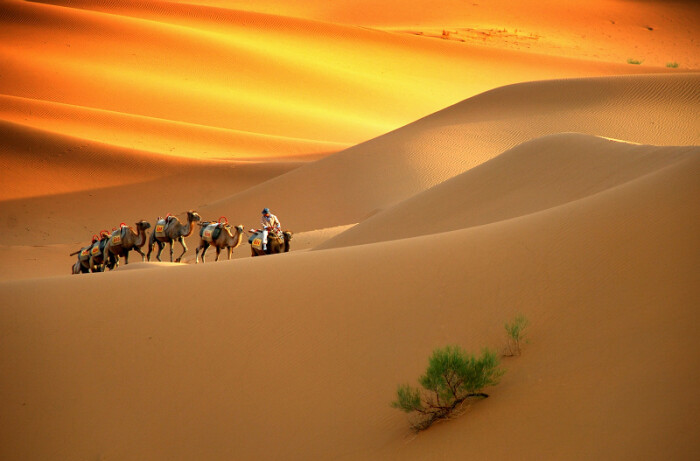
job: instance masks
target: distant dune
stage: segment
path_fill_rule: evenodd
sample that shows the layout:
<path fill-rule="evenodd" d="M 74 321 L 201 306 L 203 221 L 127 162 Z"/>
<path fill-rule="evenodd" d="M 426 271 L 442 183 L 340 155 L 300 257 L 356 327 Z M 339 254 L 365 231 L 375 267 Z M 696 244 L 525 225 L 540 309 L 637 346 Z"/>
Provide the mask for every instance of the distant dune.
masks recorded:
<path fill-rule="evenodd" d="M 478 93 L 501 85 L 537 79 L 617 74 L 669 70 L 587 60 L 545 55 L 529 55 L 513 50 L 427 39 L 417 36 L 282 15 L 161 1 L 146 2 L 124 0 L 105 2 L 65 1 L 43 2 L 5 1 L 0 16 L 0 55 L 6 64 L 0 79 L 0 119 L 127 147 L 192 157 L 260 158 L 325 153 L 375 137 Z"/>
<path fill-rule="evenodd" d="M 63 0 L 36 2 L 0 2 L 0 359 L 0 460 L 193 460 L 661 459 L 699 459 L 700 361 L 697 344 L 700 244 L 700 68 L 695 3 L 629 0 L 484 2 L 262 0 L 112 1 Z M 269 207 L 293 235 L 290 253 L 251 259 L 247 238 L 228 261 L 193 264 L 200 233 L 195 225 L 183 263 L 144 261 L 132 253 L 129 264 L 104 273 L 69 276 L 77 250 L 103 229 L 197 209 L 202 218 L 258 228 L 262 207 Z M 404 415 L 389 406 L 400 383 L 416 383 L 433 349 L 455 343 L 471 351 L 506 346 L 504 324 L 520 313 L 530 319 L 529 338 L 521 357 L 503 358 L 504 378 L 460 417 L 414 435 Z"/>

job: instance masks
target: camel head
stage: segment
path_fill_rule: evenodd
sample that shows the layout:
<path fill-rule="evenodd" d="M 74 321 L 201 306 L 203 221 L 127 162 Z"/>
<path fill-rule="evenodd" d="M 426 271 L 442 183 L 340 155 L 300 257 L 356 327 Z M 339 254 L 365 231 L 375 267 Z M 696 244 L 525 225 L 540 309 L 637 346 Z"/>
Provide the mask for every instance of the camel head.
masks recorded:
<path fill-rule="evenodd" d="M 243 231 L 243 227 L 244 226 L 240 225 L 234 227 L 227 223 L 222 226 L 222 227 L 227 233 L 230 237 L 234 238 L 234 234 L 232 233 L 232 229 L 236 229 L 238 233 L 238 235 L 242 235 Z"/>
<path fill-rule="evenodd" d="M 142 220 L 136 223 L 135 224 L 137 229 L 140 230 L 145 230 L 151 227 L 151 224 L 148 222 Z"/>
<path fill-rule="evenodd" d="M 292 240 L 293 234 L 291 231 L 284 231 L 283 234 L 284 235 L 286 240 L 288 241 Z"/>
<path fill-rule="evenodd" d="M 201 221 L 201 217 L 200 216 L 196 211 L 191 210 L 187 212 L 188 217 L 188 221 L 193 222 L 191 221 L 195 221 L 197 222 Z"/>

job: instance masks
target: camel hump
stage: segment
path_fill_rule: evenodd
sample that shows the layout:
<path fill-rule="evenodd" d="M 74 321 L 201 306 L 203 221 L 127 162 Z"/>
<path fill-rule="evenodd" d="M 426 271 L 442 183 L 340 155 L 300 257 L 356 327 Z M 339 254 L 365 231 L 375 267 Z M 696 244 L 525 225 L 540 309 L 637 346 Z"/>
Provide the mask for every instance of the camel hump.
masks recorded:
<path fill-rule="evenodd" d="M 156 223 L 154 230 L 154 233 L 156 237 L 165 237 L 165 233 L 166 221 L 164 218 L 159 218 Z"/>
<path fill-rule="evenodd" d="M 219 237 L 221 232 L 222 226 L 219 225 L 219 223 L 212 223 L 210 222 L 203 226 L 200 231 L 200 235 L 202 239 L 210 243 L 215 240 Z"/>

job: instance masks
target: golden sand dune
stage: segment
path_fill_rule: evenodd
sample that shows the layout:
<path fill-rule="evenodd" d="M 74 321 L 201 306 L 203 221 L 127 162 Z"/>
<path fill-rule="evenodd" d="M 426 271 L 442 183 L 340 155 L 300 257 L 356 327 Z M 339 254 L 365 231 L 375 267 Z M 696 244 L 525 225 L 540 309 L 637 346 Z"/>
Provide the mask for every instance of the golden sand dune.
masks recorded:
<path fill-rule="evenodd" d="M 0 119 L 10 122 L 83 139 L 105 143 L 115 146 L 169 155 L 188 157 L 235 159 L 263 159 L 268 160 L 276 158 L 293 159 L 297 156 L 307 161 L 347 147 L 347 144 L 313 141 L 252 133 L 114 112 L 32 99 L 0 96 Z"/>
<path fill-rule="evenodd" d="M 438 4 L 421 0 L 385 0 L 379 5 L 371 0 L 339 0 L 331 2 L 319 2 L 315 0 L 288 2 L 277 0 L 236 1 L 237 8 L 266 12 L 272 12 L 336 23 L 358 25 L 397 32 L 416 34 L 430 40 L 437 38 L 445 41 L 519 50 L 524 52 L 562 56 L 579 56 L 585 59 L 623 63 L 632 58 L 642 61 L 642 66 L 663 66 L 672 61 L 687 69 L 700 69 L 700 44 L 692 34 L 700 15 L 695 1 L 687 0 L 669 2 L 659 1 L 599 0 L 584 2 L 573 0 L 519 0 L 516 6 L 511 0 L 497 0 L 465 2 L 461 0 L 444 0 Z M 197 0 L 195 3 L 222 6 L 227 5 L 225 1 Z"/>
<path fill-rule="evenodd" d="M 700 150 L 697 9 L 694 2 L 603 0 L 384 1 L 62 0 L 38 2 L 0 1 L 0 417 L 0 459 L 207 460 L 256 459 L 698 459 L 700 361 L 694 332 L 699 321 Z M 198 233 L 188 236 L 185 264 L 143 262 L 133 252 L 129 264 L 111 272 L 69 276 L 75 252 L 100 230 L 195 208 L 206 221 L 226 216 L 231 223 L 258 228 L 261 207 L 270 207 L 294 235 L 291 253 L 252 259 L 247 243 L 234 250 L 234 260 L 192 265 Z M 529 343 L 520 357 L 503 359 L 503 381 L 459 418 L 413 435 L 405 415 L 390 407 L 399 383 L 416 383 L 433 349 L 454 343 L 476 352 L 484 345 L 499 350 L 506 344 L 503 324 L 520 312 L 530 320 Z"/>
<path fill-rule="evenodd" d="M 4 245 L 42 245 L 86 242 L 101 229 L 109 229 L 123 221 L 130 224 L 141 219 L 152 221 L 158 216 L 198 207 L 234 192 L 240 191 L 297 167 L 299 163 L 290 161 L 280 162 L 252 163 L 180 158 L 112 146 L 0 121 L 0 134 L 3 140 L 0 150 L 0 167 L 3 171 L 0 206 Z"/>
<path fill-rule="evenodd" d="M 359 222 L 376 213 L 482 163 L 521 143 L 537 137 L 564 132 L 576 132 L 640 143 L 678 145 L 700 143 L 700 133 L 697 128 L 700 76 L 693 74 L 562 80 L 526 83 L 500 88 L 478 95 L 400 129 L 300 168 L 204 208 L 210 214 L 250 215 L 259 211 L 257 203 L 266 203 L 286 219 L 285 224 L 296 230 L 313 229 Z"/>
<path fill-rule="evenodd" d="M 698 196 L 699 157 L 695 154 L 658 171 L 582 199 L 515 219 L 446 233 L 439 241 L 433 236 L 345 248 L 205 265 L 0 283 L 3 298 L 1 347 L 4 374 L 14 378 L 3 382 L 2 449 L 5 457 L 37 459 L 59 453 L 66 457 L 164 458 L 379 458 L 424 459 L 440 453 L 536 459 L 555 453 L 562 457 L 689 457 L 697 449 L 692 432 L 699 407 L 691 397 L 699 382 L 693 348 L 692 326 L 699 320 L 693 305 L 698 293 L 694 285 L 700 217 L 693 198 Z M 518 310 L 532 320 L 532 343 L 522 358 L 505 361 L 508 372 L 489 400 L 477 403 L 465 417 L 410 439 L 405 417 L 387 406 L 397 383 L 415 380 L 433 347 L 455 342 L 472 349 L 503 344 L 502 323 Z M 261 308 L 261 283 L 274 283 L 274 296 Z M 564 156 L 549 161 L 554 169 L 570 160 Z M 69 301 L 76 298 L 96 300 L 96 305 Z M 611 156 L 620 146 L 609 142 Z"/>
<path fill-rule="evenodd" d="M 475 168 L 408 199 L 382 213 L 373 216 L 319 246 L 325 248 L 355 245 L 438 233 L 489 224 L 495 222 L 519 217 L 576 201 L 654 173 L 700 155 L 699 146 L 675 147 L 662 147 L 632 144 L 578 134 L 556 134 L 524 143 Z"/>
<path fill-rule="evenodd" d="M 533 57 L 510 50 L 491 49 L 476 45 L 457 46 L 443 41 L 294 17 L 158 1 L 148 2 L 121 0 L 117 2 L 3 2 L 0 17 L 0 56 L 5 65 L 0 78 L 1 117 L 18 122 L 23 112 L 33 111 L 26 123 L 75 136 L 83 132 L 88 139 L 192 157 L 228 156 L 237 158 L 297 155 L 327 151 L 327 146 L 362 142 L 461 100 L 500 85 L 536 79 L 616 74 L 651 71 L 634 66 L 546 56 Z M 9 96 L 23 99 L 19 113 L 7 108 Z M 101 126 L 100 119 L 114 119 L 121 127 L 110 131 Z M 188 131 L 206 135 L 205 126 L 217 136 L 187 136 Z M 33 101 L 46 102 L 41 110 L 32 110 Z M 154 137 L 144 137 L 152 129 Z"/>

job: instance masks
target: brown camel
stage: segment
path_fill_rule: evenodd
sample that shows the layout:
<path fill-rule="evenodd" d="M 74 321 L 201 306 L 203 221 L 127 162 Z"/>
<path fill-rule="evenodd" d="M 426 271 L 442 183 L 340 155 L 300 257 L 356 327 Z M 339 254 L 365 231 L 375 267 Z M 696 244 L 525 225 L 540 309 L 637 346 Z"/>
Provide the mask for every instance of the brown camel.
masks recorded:
<path fill-rule="evenodd" d="M 89 273 L 90 269 L 89 264 L 89 260 L 90 250 L 93 246 L 94 242 L 93 243 L 77 251 L 70 254 L 70 256 L 78 255 L 76 263 L 72 266 L 72 274 Z"/>
<path fill-rule="evenodd" d="M 265 252 L 261 249 L 256 249 L 254 245 L 251 245 L 252 257 L 264 255 L 275 254 L 285 252 L 285 253 L 290 251 L 290 245 L 289 243 L 292 238 L 293 233 L 289 231 L 283 231 L 283 238 L 276 237 L 272 233 L 268 234 L 267 250 Z"/>
<path fill-rule="evenodd" d="M 124 225 L 119 229 L 113 232 L 105 248 L 105 258 L 114 261 L 114 267 L 118 267 L 121 255 L 124 257 L 125 265 L 128 264 L 129 251 L 133 250 L 137 252 L 141 255 L 143 262 L 145 259 L 145 255 L 141 249 L 145 245 L 147 240 L 146 233 L 146 229 L 151 227 L 150 223 L 144 220 L 135 223 L 136 229 Z"/>
<path fill-rule="evenodd" d="M 150 261 L 150 256 L 153 250 L 154 245 L 158 245 L 158 251 L 155 258 L 159 261 L 162 261 L 160 257 L 166 243 L 169 244 L 170 254 L 170 262 L 173 262 L 173 245 L 175 241 L 179 242 L 183 248 L 183 252 L 174 262 L 180 262 L 182 258 L 187 251 L 187 247 L 183 238 L 190 236 L 193 231 L 193 223 L 201 221 L 201 217 L 194 211 L 187 211 L 187 224 L 182 224 L 177 217 L 169 216 L 164 220 L 158 218 L 156 226 L 149 239 L 149 250 L 146 258 Z"/>
<path fill-rule="evenodd" d="M 102 231 L 100 234 L 100 240 L 92 244 L 90 251 L 89 264 L 91 272 L 104 272 L 105 268 L 113 269 L 114 265 L 114 261 L 108 260 L 105 252 L 105 248 L 110 237 L 110 233 L 107 231 Z"/>
<path fill-rule="evenodd" d="M 243 233 L 243 225 L 236 226 L 235 228 L 227 224 L 219 223 L 220 232 L 216 239 L 212 239 L 203 234 L 208 231 L 207 226 L 212 223 L 202 223 L 202 230 L 200 234 L 200 243 L 196 250 L 196 265 L 199 261 L 199 252 L 202 251 L 202 263 L 205 263 L 205 254 L 210 245 L 216 248 L 216 257 L 215 261 L 219 260 L 220 253 L 223 248 L 227 248 L 227 257 L 230 261 L 232 250 L 241 244 Z M 235 229 L 235 236 L 232 232 L 232 229 Z"/>
<path fill-rule="evenodd" d="M 91 244 L 76 251 L 70 254 L 71 256 L 78 255 L 77 262 L 73 265 L 72 270 L 73 274 L 93 272 L 99 272 L 104 269 L 103 250 L 109 235 L 108 231 L 101 231 L 100 235 L 94 235 Z"/>

